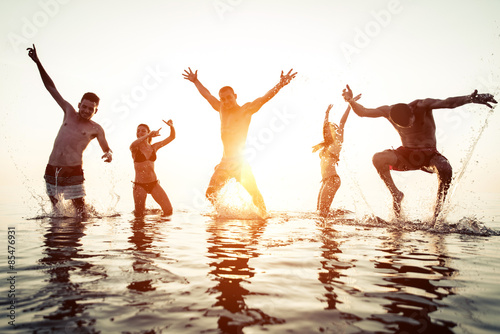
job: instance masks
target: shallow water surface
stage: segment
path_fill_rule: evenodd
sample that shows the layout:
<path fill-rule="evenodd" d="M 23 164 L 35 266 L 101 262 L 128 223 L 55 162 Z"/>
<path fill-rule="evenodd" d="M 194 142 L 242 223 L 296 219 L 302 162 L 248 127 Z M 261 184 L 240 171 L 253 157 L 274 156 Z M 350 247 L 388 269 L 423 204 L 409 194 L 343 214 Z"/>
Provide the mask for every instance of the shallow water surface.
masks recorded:
<path fill-rule="evenodd" d="M 500 331 L 500 298 L 498 293 L 499 239 L 494 229 L 486 229 L 490 234 L 476 233 L 472 227 L 465 234 L 457 229 L 435 230 L 416 226 L 403 228 L 373 219 L 334 218 L 322 220 L 312 213 L 273 212 L 268 220 L 223 219 L 197 212 L 177 211 L 168 219 L 153 214 L 137 220 L 131 215 L 86 219 L 43 217 L 35 219 L 7 219 L 8 225 L 16 228 L 16 288 L 15 328 L 2 316 L 1 332 L 26 333 L 286 333 L 492 333 Z M 7 296 L 9 287 L 2 283 L 2 296 Z M 2 309 L 7 310 L 9 299 L 2 298 Z M 9 269 L 2 263 L 4 273 Z"/>

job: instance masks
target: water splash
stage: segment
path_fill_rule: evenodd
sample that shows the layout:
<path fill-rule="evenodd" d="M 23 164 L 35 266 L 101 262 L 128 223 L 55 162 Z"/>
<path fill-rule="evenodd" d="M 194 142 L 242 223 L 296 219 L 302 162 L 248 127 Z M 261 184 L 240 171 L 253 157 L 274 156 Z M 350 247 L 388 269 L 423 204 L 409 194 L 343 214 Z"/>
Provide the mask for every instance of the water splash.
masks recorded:
<path fill-rule="evenodd" d="M 51 206 L 51 210 L 47 210 L 47 206 L 46 204 L 50 201 L 47 199 L 43 199 L 40 195 L 39 204 L 40 213 L 32 218 L 27 218 L 27 220 L 34 220 L 48 218 L 60 219 L 63 218 L 74 218 L 78 216 L 75 208 L 71 200 L 64 200 L 61 195 L 59 195 L 56 197 L 58 201 L 55 207 Z M 85 203 L 84 212 L 85 212 L 84 217 L 87 218 L 91 218 L 116 217 L 120 216 L 120 214 L 116 212 L 112 212 L 108 210 L 105 214 L 99 212 L 93 205 L 89 203 Z"/>
<path fill-rule="evenodd" d="M 212 215 L 220 219 L 262 219 L 257 208 L 253 203 L 252 199 L 249 193 L 244 189 L 242 185 L 237 182 L 233 179 L 230 179 L 218 193 L 214 206 L 215 211 Z"/>
<path fill-rule="evenodd" d="M 478 143 L 482 136 L 485 130 L 488 125 L 489 118 L 493 115 L 496 105 L 489 110 L 476 138 L 472 141 L 471 145 L 467 151 L 465 156 L 461 170 L 454 176 L 453 185 L 449 193 L 443 206 L 443 210 L 440 216 L 443 219 L 445 219 L 451 210 L 450 209 L 450 204 L 453 197 L 457 189 L 471 159 Z"/>
<path fill-rule="evenodd" d="M 481 236 L 500 236 L 500 231 L 493 230 L 480 221 L 475 217 L 464 217 L 455 222 L 446 221 L 442 219 L 435 223 L 432 219 L 424 220 L 414 220 L 394 219 L 387 221 L 375 215 L 367 215 L 360 218 L 348 219 L 341 218 L 339 219 L 330 219 L 331 223 L 350 226 L 356 226 L 368 228 L 386 228 L 389 230 L 395 230 L 405 232 L 410 232 L 423 231 L 438 234 L 455 234 Z"/>
<path fill-rule="evenodd" d="M 375 215 L 375 212 L 368 202 L 354 174 L 346 161 L 346 159 L 341 159 L 340 162 L 343 165 L 346 172 L 345 173 L 348 177 L 350 180 L 350 182 L 354 187 L 356 189 L 359 196 L 364 204 L 368 209 L 371 215 Z M 354 205 L 356 206 L 357 202 L 356 198 L 353 193 L 353 197 L 352 195 Z"/>

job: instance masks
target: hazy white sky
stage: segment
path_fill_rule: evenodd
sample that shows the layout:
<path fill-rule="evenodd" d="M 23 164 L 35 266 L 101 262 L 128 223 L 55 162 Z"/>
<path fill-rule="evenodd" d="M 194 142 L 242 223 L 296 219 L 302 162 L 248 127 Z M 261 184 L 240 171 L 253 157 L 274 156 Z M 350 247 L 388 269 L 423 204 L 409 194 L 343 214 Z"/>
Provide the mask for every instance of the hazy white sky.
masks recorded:
<path fill-rule="evenodd" d="M 120 193 L 123 203 L 131 203 L 132 162 L 128 147 L 134 139 L 136 124 L 147 123 L 153 128 L 162 127 L 162 119 L 173 119 L 178 138 L 160 151 L 156 167 L 158 176 L 176 208 L 195 207 L 222 153 L 218 115 L 181 74 L 188 67 L 198 71 L 200 81 L 215 95 L 223 85 L 232 85 L 241 105 L 263 95 L 278 82 L 281 70 L 295 69 L 300 74 L 253 117 L 248 140 L 249 159 L 261 191 L 270 209 L 314 209 L 320 180 L 319 157 L 311 152 L 311 146 L 322 140 L 322 122 L 327 104 L 334 103 L 331 121 L 338 122 L 346 106 L 341 97 L 342 88 L 349 83 L 355 94 L 364 93 L 359 103 L 371 107 L 429 97 L 438 98 L 469 94 L 475 89 L 500 96 L 500 56 L 499 1 L 377 1 L 309 1 L 231 0 L 149 1 L 7 0 L 0 3 L 0 30 L 2 38 L 0 53 L 1 100 L 3 105 L 0 117 L 2 140 L 0 152 L 5 158 L 0 179 L 1 185 L 18 185 L 30 192 L 44 196 L 43 172 L 62 118 L 62 112 L 44 88 L 35 65 L 27 55 L 26 48 L 35 42 L 41 60 L 62 95 L 76 107 L 84 91 L 94 91 L 101 97 L 101 105 L 94 120 L 104 126 L 115 160 L 109 166 L 100 161 L 101 152 L 96 143 L 90 146 L 84 157 L 88 196 L 92 200 L 110 200 L 109 193 Z M 489 115 L 487 107 L 469 105 L 453 110 L 440 110 L 435 112 L 438 128 L 438 149 L 447 156 L 457 176 L 477 140 L 464 176 L 458 183 L 457 194 L 467 195 L 471 192 L 498 192 L 500 175 L 499 168 L 500 116 L 496 113 Z M 400 145 L 400 140 L 387 121 L 380 119 L 362 119 L 352 113 L 347 123 L 344 149 L 339 170 L 343 184 L 336 198 L 337 204 L 351 207 L 365 196 L 370 206 L 385 203 L 390 196 L 371 164 L 372 153 Z M 435 178 L 418 172 L 395 176 L 404 192 L 416 194 L 418 201 L 433 201 Z M 480 130 L 487 118 L 489 123 L 479 139 Z M 161 134 L 169 135 L 166 126 Z"/>

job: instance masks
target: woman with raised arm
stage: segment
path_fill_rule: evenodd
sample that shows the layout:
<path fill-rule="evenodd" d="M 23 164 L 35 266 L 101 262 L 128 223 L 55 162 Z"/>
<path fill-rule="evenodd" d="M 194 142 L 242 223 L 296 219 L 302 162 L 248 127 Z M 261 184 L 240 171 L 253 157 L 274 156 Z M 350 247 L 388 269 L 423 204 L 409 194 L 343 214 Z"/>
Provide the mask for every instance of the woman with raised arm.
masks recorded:
<path fill-rule="evenodd" d="M 131 144 L 130 148 L 134 162 L 135 174 L 136 174 L 134 183 L 133 192 L 135 207 L 135 216 L 143 216 L 144 214 L 147 194 L 151 194 L 154 200 L 161 206 L 164 215 L 172 215 L 172 206 L 166 193 L 159 183 L 154 168 L 154 163 L 157 157 L 157 151 L 175 139 L 175 130 L 171 119 L 166 123 L 170 128 L 170 135 L 165 139 L 151 145 L 152 138 L 159 136 L 160 129 L 154 131 L 150 131 L 149 127 L 145 124 L 138 125 L 137 130 L 137 139 Z"/>
<path fill-rule="evenodd" d="M 336 170 L 336 165 L 338 164 L 340 152 L 342 148 L 344 131 L 344 127 L 348 117 L 351 107 L 348 106 L 342 117 L 338 126 L 334 123 L 329 123 L 329 113 L 333 105 L 329 105 L 326 111 L 323 127 L 323 133 L 324 141 L 321 143 L 313 146 L 313 153 L 319 150 L 322 179 L 322 184 L 318 195 L 317 208 L 321 216 L 325 217 L 328 215 L 331 204 L 336 193 L 340 186 L 341 182 L 340 178 Z M 361 94 L 353 99 L 358 100 L 361 96 Z"/>

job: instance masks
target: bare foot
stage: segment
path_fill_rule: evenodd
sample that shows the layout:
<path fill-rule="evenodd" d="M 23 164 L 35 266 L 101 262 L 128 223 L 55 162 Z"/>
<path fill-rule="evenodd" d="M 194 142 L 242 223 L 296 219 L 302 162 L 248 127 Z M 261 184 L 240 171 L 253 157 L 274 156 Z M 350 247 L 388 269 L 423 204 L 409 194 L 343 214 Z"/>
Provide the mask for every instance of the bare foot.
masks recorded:
<path fill-rule="evenodd" d="M 393 194 L 393 207 L 396 218 L 400 218 L 401 216 L 401 204 L 404 197 L 404 194 L 400 191 L 396 192 L 398 193 Z"/>

